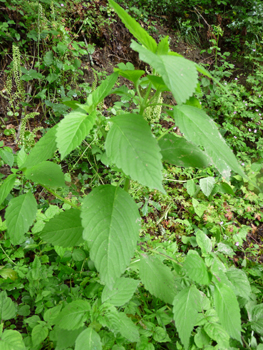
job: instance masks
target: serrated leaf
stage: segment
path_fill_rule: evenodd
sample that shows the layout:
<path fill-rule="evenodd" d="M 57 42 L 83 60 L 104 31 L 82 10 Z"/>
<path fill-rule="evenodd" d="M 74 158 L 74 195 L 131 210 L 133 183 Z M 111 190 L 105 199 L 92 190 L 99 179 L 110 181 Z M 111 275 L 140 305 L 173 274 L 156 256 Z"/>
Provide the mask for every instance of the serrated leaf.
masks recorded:
<path fill-rule="evenodd" d="M 202 254 L 209 254 L 212 250 L 212 243 L 208 236 L 203 232 L 203 231 L 199 230 L 195 233 L 198 246 L 201 248 L 202 252 Z"/>
<path fill-rule="evenodd" d="M 44 316 L 44 321 L 46 321 L 48 325 L 48 326 L 56 324 L 55 323 L 55 321 L 59 314 L 62 307 L 62 305 L 60 304 L 56 306 L 45 311 Z"/>
<path fill-rule="evenodd" d="M 34 346 L 36 346 L 40 344 L 45 340 L 48 335 L 48 329 L 45 325 L 41 324 L 39 324 L 35 326 L 32 331 L 32 342 Z"/>
<path fill-rule="evenodd" d="M 161 153 L 163 157 L 163 161 L 165 161 L 171 164 L 182 167 L 192 167 L 203 168 L 209 166 L 209 161 L 205 153 L 203 152 L 195 145 L 183 138 L 178 137 L 172 134 L 168 134 L 159 140 L 159 145 L 161 149 Z"/>
<path fill-rule="evenodd" d="M 189 180 L 187 180 L 186 185 L 187 192 L 191 197 L 194 196 L 195 192 L 196 194 L 196 185 L 193 179 Z"/>
<path fill-rule="evenodd" d="M 103 303 L 108 302 L 115 306 L 121 306 L 128 302 L 132 297 L 138 285 L 139 281 L 129 278 L 118 278 L 114 284 L 111 289 L 107 286 L 104 287 L 101 298 Z"/>
<path fill-rule="evenodd" d="M 90 94 L 87 99 L 87 103 L 85 105 L 81 105 L 81 107 L 91 111 L 94 110 L 99 103 L 104 100 L 105 97 L 109 95 L 112 89 L 113 88 L 118 77 L 118 73 L 116 72 L 109 76 L 101 83 L 99 87 Z M 90 110 L 89 106 L 90 107 L 92 108 Z"/>
<path fill-rule="evenodd" d="M 220 282 L 216 282 L 214 292 L 214 301 L 216 310 L 221 324 L 231 337 L 241 342 L 241 320 L 240 311 L 237 299 L 232 289 L 228 286 Z"/>
<path fill-rule="evenodd" d="M 6 291 L 2 291 L 0 294 L 0 320 L 8 320 L 14 318 L 16 315 L 16 306 L 12 300 L 10 299 L 12 298 L 7 297 L 7 295 Z"/>
<path fill-rule="evenodd" d="M 219 345 L 227 348 L 228 350 L 229 346 L 229 336 L 225 329 L 217 323 L 208 322 L 204 325 L 204 329 L 208 336 L 212 339 L 216 341 Z"/>
<path fill-rule="evenodd" d="M 200 179 L 199 184 L 202 191 L 208 198 L 214 187 L 215 183 L 215 179 L 212 177 L 208 177 Z"/>
<path fill-rule="evenodd" d="M 24 344 L 22 336 L 18 331 L 10 330 L 5 330 L 3 334 L 1 336 L 0 345 L 0 349 L 3 350 L 24 350 L 26 349 Z"/>
<path fill-rule="evenodd" d="M 20 169 L 24 168 L 28 168 L 36 165 L 48 159 L 52 158 L 57 148 L 56 141 L 55 137 L 57 129 L 57 125 L 48 130 L 48 132 L 39 140 L 31 151 L 26 160 L 25 163 L 20 166 Z"/>
<path fill-rule="evenodd" d="M 89 312 L 91 308 L 89 303 L 85 300 L 76 300 L 66 305 L 65 307 L 61 312 L 55 321 L 57 326 L 58 326 L 63 329 L 70 330 L 75 330 L 83 326 L 86 321 L 88 318 L 88 312 Z"/>
<path fill-rule="evenodd" d="M 150 127 L 141 115 L 133 114 L 124 114 L 111 118 L 113 124 L 107 136 L 105 146 L 107 155 L 110 160 L 123 170 L 125 174 L 131 176 L 132 179 L 139 182 L 143 185 L 160 190 L 161 192 L 165 192 L 162 185 L 162 166 L 160 149 L 156 140 L 153 136 Z"/>
<path fill-rule="evenodd" d="M 204 111 L 191 106 L 184 105 L 174 107 L 174 118 L 176 124 L 187 139 L 198 146 L 204 147 L 206 153 L 210 160 L 225 178 L 229 178 L 231 169 L 239 174 L 243 177 L 245 177 L 244 173 L 230 148 L 228 146 L 218 130 L 217 126 L 212 119 L 208 117 Z"/>
<path fill-rule="evenodd" d="M 58 187 L 65 187 L 65 184 L 64 175 L 59 165 L 51 162 L 45 161 L 44 161 L 39 164 L 32 167 L 28 168 L 24 171 L 24 174 L 27 179 L 39 184 L 57 188 Z"/>
<path fill-rule="evenodd" d="M 190 250 L 189 251 L 183 265 L 183 268 L 186 274 L 197 283 L 207 285 L 210 283 L 211 279 L 209 276 L 207 268 L 203 260 L 196 251 Z"/>
<path fill-rule="evenodd" d="M 171 270 L 158 259 L 157 257 L 145 255 L 141 255 L 140 264 L 140 277 L 145 287 L 151 294 L 167 303 L 172 304 L 175 296 L 178 292 L 179 288 L 175 281 L 175 278 Z"/>
<path fill-rule="evenodd" d="M 159 55 L 167 55 L 169 51 L 169 36 L 165 36 L 165 37 L 161 39 L 161 40 L 158 44 L 156 53 Z"/>
<path fill-rule="evenodd" d="M 235 194 L 233 190 L 230 185 L 225 182 L 222 182 L 219 184 L 219 188 L 220 192 L 232 195 L 236 195 Z"/>
<path fill-rule="evenodd" d="M 115 2 L 113 0 L 109 0 L 110 5 L 112 6 L 124 24 L 130 32 L 140 43 L 153 52 L 156 52 L 157 46 L 157 44 L 154 39 L 150 36 L 146 30 L 142 28 L 138 22 L 134 19 L 124 10 Z"/>
<path fill-rule="evenodd" d="M 93 189 L 89 195 L 84 198 L 81 215 L 82 221 L 82 225 L 84 228 L 83 237 L 88 243 L 90 250 L 90 257 L 100 274 L 102 282 L 111 287 L 124 271 L 128 264 L 134 252 L 139 235 L 140 221 L 140 216 L 136 205 L 127 192 L 120 188 L 109 185 L 105 185 Z"/>
<path fill-rule="evenodd" d="M 94 111 L 88 115 L 77 110 L 73 111 L 64 117 L 64 119 L 59 123 L 56 135 L 56 139 L 59 150 L 61 154 L 61 159 L 64 159 L 66 155 L 67 155 L 73 150 L 81 144 L 81 143 L 89 133 L 93 126 L 95 122 L 96 116 L 96 112 Z"/>
<path fill-rule="evenodd" d="M 186 102 L 186 101 L 195 91 L 197 84 L 198 80 L 198 76 L 196 68 L 194 63 L 184 58 L 176 56 L 168 55 L 157 55 L 148 50 L 144 47 L 138 44 L 134 41 L 132 41 L 131 48 L 138 52 L 139 52 L 139 58 L 153 67 L 162 78 L 165 83 L 172 93 L 176 101 L 179 105 Z"/>
<path fill-rule="evenodd" d="M 80 244 L 84 242 L 82 236 L 83 228 L 81 222 L 80 214 L 80 210 L 73 208 L 60 213 L 48 221 L 40 235 L 43 240 L 55 246 L 55 245 L 60 246 L 65 248 L 70 247 L 78 246 Z"/>
<path fill-rule="evenodd" d="M 13 165 L 14 161 L 14 157 L 13 153 L 6 150 L 2 148 L 0 148 L 0 158 L 2 158 L 5 164 L 8 164 L 11 168 Z"/>
<path fill-rule="evenodd" d="M 232 267 L 226 273 L 227 277 L 230 281 L 234 287 L 235 294 L 248 300 L 251 293 L 251 287 L 246 273 L 242 270 Z"/>
<path fill-rule="evenodd" d="M 69 347 L 73 347 L 78 336 L 84 329 L 84 326 L 79 328 L 75 330 L 65 330 L 60 328 L 56 326 L 55 328 L 54 326 L 54 330 L 56 334 L 57 342 L 57 350 L 63 350 L 68 348 Z"/>
<path fill-rule="evenodd" d="M 147 75 L 148 80 L 152 83 L 156 90 L 160 91 L 158 92 L 170 91 L 170 90 L 165 84 L 162 78 L 158 76 L 152 75 Z"/>
<path fill-rule="evenodd" d="M 21 151 L 17 152 L 17 163 L 19 169 L 25 162 L 28 156 L 26 152 L 25 151 L 24 146 L 19 150 Z"/>
<path fill-rule="evenodd" d="M 24 235 L 28 230 L 33 223 L 36 216 L 37 210 L 37 203 L 32 193 L 28 191 L 28 193 L 11 199 L 5 213 L 6 224 L 10 238 L 11 243 L 15 245 L 20 243 L 23 241 Z"/>
<path fill-rule="evenodd" d="M 136 85 L 138 81 L 143 74 L 145 74 L 145 71 L 141 70 L 124 70 L 116 68 L 115 67 L 114 71 L 118 72 L 119 75 L 131 81 Z"/>
<path fill-rule="evenodd" d="M 131 342 L 135 342 L 139 341 L 139 332 L 137 327 L 127 315 L 123 312 L 118 312 L 115 307 L 110 304 L 103 304 L 100 311 L 100 315 L 98 321 L 101 325 L 108 328 L 117 335 L 119 333 Z"/>
<path fill-rule="evenodd" d="M 181 340 L 184 346 L 185 350 L 187 350 L 189 345 L 189 339 L 196 322 L 201 303 L 201 294 L 194 285 L 191 286 L 184 289 L 174 298 L 173 305 L 173 311 L 175 323 L 177 329 Z"/>
<path fill-rule="evenodd" d="M 263 335 L 263 304 L 258 304 L 253 307 L 251 311 L 251 320 L 250 324 L 252 329 L 253 330 L 258 333 L 258 334 Z"/>
<path fill-rule="evenodd" d="M 16 179 L 16 175 L 15 174 L 11 174 L 13 175 L 10 175 L 5 179 L 0 188 L 0 205 L 1 205 L 12 189 L 14 185 Z"/>
<path fill-rule="evenodd" d="M 203 328 L 198 328 L 196 335 L 195 334 L 194 339 L 195 343 L 199 349 L 201 349 L 205 347 L 207 345 L 211 343 L 211 339 L 209 337 L 205 332 Z"/>
<path fill-rule="evenodd" d="M 75 346 L 75 350 L 102 350 L 102 345 L 100 337 L 98 333 L 90 327 L 81 332 L 78 336 L 76 340 Z"/>

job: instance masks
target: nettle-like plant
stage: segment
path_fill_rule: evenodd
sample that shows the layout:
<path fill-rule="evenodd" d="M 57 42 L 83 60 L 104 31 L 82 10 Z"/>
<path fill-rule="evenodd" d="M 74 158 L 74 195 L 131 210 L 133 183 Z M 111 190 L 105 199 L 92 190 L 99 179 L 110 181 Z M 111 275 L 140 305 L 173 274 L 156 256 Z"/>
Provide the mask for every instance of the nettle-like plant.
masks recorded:
<path fill-rule="evenodd" d="M 229 340 L 241 342 L 241 324 L 240 307 L 245 305 L 251 291 L 246 275 L 235 268 L 227 269 L 213 249 L 211 240 L 201 231 L 196 232 L 197 242 L 202 252 L 202 257 L 195 250 L 189 250 L 183 263 L 176 262 L 173 257 L 155 255 L 141 252 L 138 267 L 140 281 L 122 276 L 134 255 L 140 231 L 140 217 L 137 205 L 129 194 L 130 181 L 134 180 L 144 186 L 165 193 L 162 181 L 162 161 L 181 166 L 205 167 L 210 164 L 214 165 L 224 178 L 229 178 L 231 170 L 244 177 L 244 173 L 214 123 L 201 108 L 200 103 L 193 95 L 198 87 L 198 72 L 212 78 L 206 70 L 169 49 L 168 36 L 157 44 L 153 38 L 113 0 L 108 0 L 129 30 L 140 43 L 132 41 L 131 47 L 139 53 L 140 59 L 151 66 L 152 74 L 145 75 L 144 70 L 117 69 L 94 91 L 89 95 L 85 104 L 71 103 L 72 111 L 61 121 L 47 132 L 31 151 L 28 156 L 23 149 L 17 155 L 18 170 L 13 168 L 13 174 L 6 178 L 0 190 L 0 202 L 2 203 L 14 186 L 17 176 L 38 184 L 54 193 L 53 189 L 65 187 L 64 176 L 60 166 L 50 161 L 58 148 L 62 160 L 83 142 L 96 123 L 97 107 L 108 94 L 122 91 L 113 89 L 119 75 L 133 82 L 137 96 L 139 113 L 124 113 L 109 119 L 109 129 L 105 143 L 106 155 L 111 164 L 122 170 L 124 186 L 101 185 L 91 191 L 78 205 L 63 199 L 73 207 L 58 214 L 47 223 L 40 235 L 41 239 L 56 246 L 67 248 L 87 243 L 92 260 L 99 274 L 101 284 L 105 286 L 99 301 L 92 304 L 87 300 L 76 300 L 64 306 L 56 306 L 45 313 L 43 321 L 35 332 L 47 335 L 49 327 L 55 325 L 58 337 L 62 337 L 70 330 L 80 330 L 76 335 L 75 349 L 102 349 L 101 340 L 98 332 L 101 327 L 107 327 L 115 334 L 119 334 L 130 343 L 141 342 L 137 325 L 125 313 L 116 309 L 129 301 L 140 283 L 154 296 L 173 306 L 175 325 L 184 348 L 188 349 L 194 327 L 199 326 L 194 342 L 202 348 L 216 340 L 218 349 L 230 349 Z M 11 243 L 16 245 L 25 241 L 25 234 L 33 223 L 37 213 L 37 203 L 32 192 L 23 193 L 21 188 L 21 194 L 10 200 L 5 215 L 7 228 Z M 143 115 L 146 108 L 156 105 L 156 98 L 162 91 L 171 91 L 177 106 L 162 104 L 185 137 L 179 137 L 171 130 L 156 139 Z M 15 330 L 1 336 L 2 340 L 15 334 Z M 141 95 L 140 84 L 147 85 L 144 96 Z M 243 299 L 241 305 L 237 298 Z"/>

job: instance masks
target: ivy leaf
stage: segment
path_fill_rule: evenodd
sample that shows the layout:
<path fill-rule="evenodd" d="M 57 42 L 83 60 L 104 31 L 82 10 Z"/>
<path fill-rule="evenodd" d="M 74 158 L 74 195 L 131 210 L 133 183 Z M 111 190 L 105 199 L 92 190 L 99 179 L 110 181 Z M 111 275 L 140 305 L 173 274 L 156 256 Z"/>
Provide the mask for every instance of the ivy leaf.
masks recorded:
<path fill-rule="evenodd" d="M 214 298 L 215 307 L 221 324 L 231 337 L 241 342 L 241 319 L 239 305 L 236 297 L 233 291 L 230 287 L 226 285 L 221 282 L 215 281 Z"/>
<path fill-rule="evenodd" d="M 206 266 L 203 260 L 196 251 L 190 250 L 189 251 L 183 265 L 183 268 L 186 274 L 197 283 L 207 285 L 210 283 L 211 279 L 208 273 L 207 267 Z"/>
<path fill-rule="evenodd" d="M 76 300 L 66 305 L 65 307 L 61 312 L 55 321 L 57 326 L 58 326 L 63 329 L 70 330 L 75 330 L 83 326 L 84 324 L 87 320 L 88 316 L 88 312 L 89 312 L 91 308 L 89 303 L 85 300 Z"/>
<path fill-rule="evenodd" d="M 138 44 L 134 41 L 132 41 L 131 48 L 139 53 L 139 58 L 153 67 L 162 78 L 167 87 L 169 88 L 173 95 L 178 105 L 180 105 L 186 101 L 195 91 L 197 84 L 198 80 L 198 76 L 196 68 L 193 62 L 181 57 L 170 55 L 157 55 L 148 50 L 144 47 Z"/>
<path fill-rule="evenodd" d="M 209 166 L 209 161 L 205 153 L 200 150 L 200 149 L 190 142 L 181 137 L 178 137 L 172 134 L 168 134 L 159 140 L 159 145 L 161 149 L 161 153 L 163 157 L 163 161 L 165 161 L 171 164 L 182 167 L 192 167 L 203 168 Z"/>
<path fill-rule="evenodd" d="M 236 172 L 243 177 L 245 176 L 233 153 L 226 143 L 213 120 L 207 116 L 207 115 L 203 110 L 190 106 L 184 105 L 174 107 L 174 118 L 176 124 L 187 139 L 198 146 L 204 147 L 206 153 L 210 160 L 224 177 L 228 178 L 230 174 L 230 169 Z"/>
<path fill-rule="evenodd" d="M 140 43 L 153 52 L 156 52 L 157 46 L 157 44 L 153 38 L 149 35 L 147 31 L 142 28 L 138 22 L 134 19 L 123 9 L 117 3 L 112 0 L 109 0 L 110 5 L 112 6 L 126 27 L 130 32 Z"/>
<path fill-rule="evenodd" d="M 102 345 L 101 340 L 99 335 L 93 328 L 89 327 L 81 332 L 78 336 L 76 340 L 75 346 L 75 350 L 102 350 Z"/>
<path fill-rule="evenodd" d="M 214 187 L 215 183 L 215 179 L 212 177 L 205 177 L 207 178 L 202 178 L 199 182 L 200 187 L 202 191 L 205 195 L 205 196 L 209 197 Z"/>
<path fill-rule="evenodd" d="M 28 168 L 36 165 L 48 159 L 52 158 L 57 148 L 55 137 L 57 129 L 57 125 L 49 129 L 49 130 L 35 145 L 33 149 L 32 149 L 25 162 L 20 167 L 20 169 L 24 168 Z"/>
<path fill-rule="evenodd" d="M 10 235 L 10 240 L 12 244 L 16 245 L 22 242 L 24 237 L 24 233 L 26 233 L 31 225 L 32 225 L 36 216 L 37 210 L 37 203 L 32 193 L 28 191 L 28 193 L 11 199 L 5 213 L 6 223 L 9 235 Z"/>
<path fill-rule="evenodd" d="M 96 113 L 95 111 L 88 115 L 85 113 L 75 110 L 77 111 L 73 111 L 67 115 L 65 117 L 58 125 L 56 136 L 57 143 L 59 150 L 61 154 L 61 159 L 63 159 L 73 150 L 81 144 L 81 143 L 89 133 L 93 126 L 95 122 L 96 117 Z"/>
<path fill-rule="evenodd" d="M 7 297 L 7 295 L 6 291 L 2 291 L 0 294 L 0 320 L 8 320 L 14 318 L 16 315 L 16 310 L 17 312 L 16 306 L 12 300 L 10 299 L 12 298 Z"/>
<path fill-rule="evenodd" d="M 22 336 L 18 331 L 10 330 L 5 330 L 3 334 L 1 335 L 0 344 L 0 348 L 4 350 L 24 350 L 26 349 L 24 344 Z"/>
<path fill-rule="evenodd" d="M 35 326 L 32 331 L 32 341 L 34 346 L 36 346 L 40 344 L 45 340 L 48 335 L 48 330 L 47 326 L 44 325 L 46 324 L 39 324 Z"/>
<path fill-rule="evenodd" d="M 187 350 L 189 345 L 189 339 L 196 322 L 201 303 L 201 294 L 194 285 L 191 286 L 184 289 L 174 298 L 173 305 L 173 311 L 175 323 L 177 329 L 181 340 L 184 346 L 185 350 Z"/>
<path fill-rule="evenodd" d="M 129 278 L 118 278 L 114 284 L 111 289 L 107 286 L 105 286 L 101 296 L 102 300 L 103 303 L 108 302 L 115 306 L 121 306 L 128 302 L 132 297 L 138 285 L 139 281 Z"/>
<path fill-rule="evenodd" d="M 160 190 L 161 192 L 165 192 L 162 185 L 162 166 L 160 149 L 156 140 L 153 136 L 150 127 L 141 115 L 133 114 L 124 114 L 111 118 L 113 124 L 107 136 L 105 146 L 107 155 L 110 160 L 123 170 L 125 174 L 131 176 L 132 179 L 139 182 L 143 185 Z"/>
<path fill-rule="evenodd" d="M 60 246 L 65 248 L 77 246 L 84 242 L 82 236 L 83 228 L 81 222 L 80 214 L 80 210 L 73 208 L 60 213 L 46 223 L 44 228 L 40 235 L 43 240 L 55 246 Z"/>
<path fill-rule="evenodd" d="M 39 164 L 32 167 L 28 168 L 24 171 L 24 174 L 27 179 L 37 183 L 51 187 L 65 187 L 64 175 L 59 165 L 51 162 L 45 161 Z"/>
<path fill-rule="evenodd" d="M 235 294 L 248 300 L 251 293 L 251 287 L 246 273 L 242 270 L 232 267 L 226 273 L 227 277 L 230 281 L 234 287 Z"/>
<path fill-rule="evenodd" d="M 109 185 L 104 185 L 93 189 L 89 195 L 85 197 L 83 202 L 81 216 L 84 229 L 83 233 L 83 237 L 88 243 L 90 250 L 90 257 L 100 274 L 102 282 L 111 287 L 124 271 L 128 264 L 133 254 L 139 236 L 140 220 L 140 216 L 136 205 L 127 192 L 120 188 Z"/>
<path fill-rule="evenodd" d="M 15 174 L 11 174 L 13 175 L 10 175 L 5 179 L 0 188 L 0 205 L 1 205 L 12 189 L 14 185 L 16 179 L 16 175 Z"/>
<path fill-rule="evenodd" d="M 179 286 L 176 285 L 175 278 L 171 270 L 156 257 L 142 254 L 140 261 L 140 277 L 145 287 L 151 294 L 167 303 L 172 304 L 175 296 L 178 292 Z"/>

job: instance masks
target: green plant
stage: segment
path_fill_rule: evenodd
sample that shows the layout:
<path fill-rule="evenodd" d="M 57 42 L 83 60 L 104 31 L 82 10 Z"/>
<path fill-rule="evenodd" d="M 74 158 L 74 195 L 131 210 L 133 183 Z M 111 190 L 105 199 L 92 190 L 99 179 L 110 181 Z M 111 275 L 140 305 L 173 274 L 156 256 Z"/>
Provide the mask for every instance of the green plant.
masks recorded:
<path fill-rule="evenodd" d="M 7 231 L 6 249 L 10 244 L 28 247 L 30 240 L 29 229 L 37 218 L 32 234 L 37 234 L 39 246 L 48 241 L 47 254 L 43 254 L 43 250 L 30 261 L 30 270 L 25 270 L 26 256 L 23 266 L 13 267 L 21 279 L 27 278 L 27 295 L 23 298 L 36 307 L 35 314 L 29 317 L 29 308 L 22 304 L 20 312 L 31 335 L 25 337 L 25 342 L 16 330 L 4 330 L 0 338 L 0 345 L 21 348 L 40 349 L 42 345 L 62 348 L 75 346 L 75 350 L 86 348 L 111 349 L 153 349 L 155 345 L 173 342 L 174 347 L 187 349 L 206 348 L 226 349 L 237 348 L 246 343 L 247 338 L 241 337 L 241 321 L 245 329 L 251 329 L 261 336 L 263 328 L 256 323 L 262 320 L 262 305 L 248 304 L 255 298 L 246 274 L 230 265 L 227 259 L 232 253 L 224 243 L 209 238 L 203 231 L 197 229 L 191 244 L 199 250 L 190 249 L 185 256 L 178 252 L 174 243 L 164 245 L 165 249 L 144 244 L 136 249 L 139 238 L 141 218 L 136 204 L 129 192 L 132 182 L 138 182 L 140 186 L 158 191 L 165 197 L 166 191 L 163 182 L 163 162 L 183 167 L 206 167 L 211 163 L 222 177 L 229 180 L 231 169 L 242 177 L 246 176 L 232 152 L 225 142 L 212 119 L 202 110 L 199 102 L 193 95 L 198 87 L 198 72 L 213 78 L 205 69 L 170 50 L 167 36 L 158 43 L 114 1 L 110 0 L 111 5 L 134 36 L 142 45 L 133 41 L 131 47 L 139 53 L 140 59 L 152 67 L 152 73 L 142 78 L 146 71 L 132 69 L 128 66 L 118 68 L 91 93 L 84 104 L 74 101 L 69 105 L 73 110 L 45 134 L 27 156 L 22 148 L 17 155 L 18 169 L 12 169 L 13 173 L 4 180 L 0 190 L 0 204 L 6 199 L 18 179 L 20 184 L 21 193 L 9 201 L 5 215 Z M 59 165 L 51 160 L 58 147 L 62 160 L 78 147 L 88 136 L 102 115 L 98 107 L 107 95 L 126 90 L 120 88 L 113 90 L 119 75 L 127 79 L 134 85 L 134 94 L 129 94 L 138 101 L 137 112 L 131 111 L 119 114 L 109 120 L 105 143 L 108 165 L 117 170 L 121 176 L 119 183 L 96 186 L 90 193 L 79 200 L 70 199 L 63 173 Z M 185 137 L 178 137 L 170 127 L 156 139 L 145 117 L 150 109 L 156 113 L 151 123 L 160 118 L 159 106 L 165 109 L 165 113 L 171 116 Z M 44 213 L 38 211 L 38 204 L 32 192 L 31 182 L 37 184 L 59 200 L 63 208 L 51 207 Z M 16 315 L 16 306 L 4 290 L 0 295 L 1 311 L 2 328 Z M 165 91 L 172 91 L 177 106 L 162 103 L 160 95 Z M 199 181 L 203 193 L 209 197 L 212 186 L 211 177 Z M 47 266 L 49 260 L 58 259 L 61 270 L 57 277 L 53 277 L 55 265 Z M 56 295 L 55 291 L 65 274 L 70 284 Z M 145 297 L 148 293 L 156 311 L 146 314 L 142 309 L 148 310 L 149 303 Z M 246 306 L 252 314 L 249 320 L 243 314 Z M 154 199 L 148 203 L 160 210 Z M 5 260 L 14 261 L 4 250 Z M 78 279 L 82 280 L 79 287 L 72 286 Z M 8 289 L 8 281 L 2 281 L 2 287 Z M 175 334 L 173 318 L 179 338 Z M 138 292 L 144 295 L 139 301 Z M 140 282 L 144 285 L 136 291 Z M 77 273 L 71 266 L 77 266 Z M 68 344 L 63 341 L 68 336 Z M 56 259 L 53 250 L 57 253 Z"/>

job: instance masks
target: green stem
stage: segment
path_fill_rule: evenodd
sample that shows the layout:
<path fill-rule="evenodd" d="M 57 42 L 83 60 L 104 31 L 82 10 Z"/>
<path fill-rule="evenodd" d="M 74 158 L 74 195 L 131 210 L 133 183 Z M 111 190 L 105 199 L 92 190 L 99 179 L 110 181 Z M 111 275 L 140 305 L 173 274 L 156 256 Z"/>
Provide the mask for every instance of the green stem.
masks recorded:
<path fill-rule="evenodd" d="M 80 210 L 80 207 L 68 200 L 58 194 L 54 191 L 47 187 L 43 185 L 41 186 L 44 188 L 53 195 L 57 198 L 64 202 L 64 203 L 68 204 L 74 208 Z"/>
<path fill-rule="evenodd" d="M 7 254 L 3 248 L 1 244 L 0 243 L 1 250 L 2 250 L 4 254 L 7 258 L 12 264 L 17 265 Z"/>
<path fill-rule="evenodd" d="M 175 126 L 172 127 L 168 129 L 161 135 L 157 138 L 157 142 L 158 141 L 162 138 L 168 133 L 175 128 L 173 127 Z"/>
<path fill-rule="evenodd" d="M 130 179 L 128 178 L 125 179 L 124 190 L 127 192 L 129 192 L 130 184 Z"/>
<path fill-rule="evenodd" d="M 177 261 L 171 257 L 163 253 L 161 253 L 155 250 L 148 248 L 146 249 L 149 250 L 151 252 L 155 253 L 155 254 L 163 256 L 177 264 L 181 266 L 183 265 L 177 262 L 179 261 Z"/>

